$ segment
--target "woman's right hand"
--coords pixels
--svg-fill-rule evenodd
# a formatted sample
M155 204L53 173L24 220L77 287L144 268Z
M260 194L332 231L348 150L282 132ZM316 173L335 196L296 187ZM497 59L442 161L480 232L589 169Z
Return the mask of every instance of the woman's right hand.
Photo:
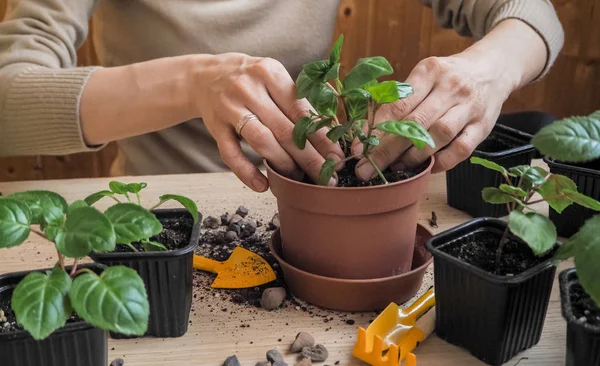
M339 161L343 159L344 155L339 145L329 140L324 129L312 134L304 150L297 149L293 141L292 133L295 121L299 118L307 115L311 106L305 99L297 100L294 81L282 64L273 59L254 57L237 53L229 53L210 57L210 61L199 62L194 68L190 93L193 99L192 106L197 112L216 141L222 158L229 167L244 183L257 192L268 190L268 182L265 176L254 166L244 154L240 146L240 137L244 139L258 154L267 159L278 172L291 178L298 180L302 178L305 172L316 182L325 156ZM250 119L243 127L239 137L235 131L239 120L250 114L256 115L258 119ZM335 177L330 184L335 185Z

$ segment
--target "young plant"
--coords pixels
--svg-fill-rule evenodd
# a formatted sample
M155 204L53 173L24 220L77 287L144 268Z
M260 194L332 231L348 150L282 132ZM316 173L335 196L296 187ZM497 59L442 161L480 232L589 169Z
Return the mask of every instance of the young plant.
M64 326L74 311L84 321L99 328L128 335L143 335L147 330L149 314L148 298L143 281L134 270L123 266L116 266L105 269L100 275L89 269L78 267L79 260L91 253L112 251L115 247L118 227L113 224L109 217L82 201L76 201L68 205L64 198L56 193L48 191L27 191L10 195L0 199L0 248L8 248L20 245L33 233L54 244L57 252L57 262L53 269L47 273L33 272L24 277L14 290L11 301L11 307L15 314L17 322L37 340L44 339L57 329ZM132 227L145 226L146 222L139 212L124 207L119 210L122 217L127 217ZM65 258L74 258L73 265L69 270L65 266Z
M311 62L304 65L296 81L298 99L307 98L315 110L308 111L309 116L300 118L296 123L293 132L294 142L299 149L304 149L309 135L322 128L328 128L327 137L334 142L339 142L346 151L349 143L357 139L364 145L361 154L347 156L346 161L364 156L372 165L383 182L388 183L385 176L371 157L371 150L380 144L378 137L372 133L376 130L410 139L415 147L422 148L427 144L435 148L435 143L426 129L416 122L407 120L391 120L376 124L375 119L377 112L382 105L396 102L413 94L413 89L409 84L392 81L378 82L378 78L392 74L393 69L387 60L379 56L360 59L342 80L339 74L343 35L341 35L335 43L330 53L329 59ZM322 166L318 183L326 186L336 170L336 162L328 157ZM339 104L345 117L340 121L337 114Z
M503 249L508 239L509 232L522 239L537 256L545 255L553 249L557 238L556 228L548 218L536 212L530 205L544 201L559 214L573 203L600 212L600 202L578 192L576 183L566 176L555 174L550 174L542 168L525 165L507 169L495 163L472 156L471 162L499 172L503 175L506 183L497 188L493 187L484 188L481 195L486 202L494 204L506 204L509 212L508 225L503 235L496 253L496 262L500 263ZM600 110L588 116L566 118L555 122L539 131L532 140L533 145L543 154L550 158L567 163L584 163L600 158ZM600 220L600 216L595 216L586 222L582 228L562 245L555 254L556 258L562 260L574 258L580 283L591 297L600 304ZM533 198L536 192L541 198ZM518 180L516 186L513 179Z
M115 227L116 237L116 243L119 245L125 245L135 252L138 251L132 243L137 242L141 244L145 251L167 251L168 249L162 244L158 242L150 240L150 238L162 232L163 228L161 223L151 211L157 208L168 201L173 200L178 202L187 209L193 218L196 224L199 219L197 206L194 201L187 197L173 194L166 194L159 197L159 202L147 210L141 206L141 202L140 191L147 187L147 184L143 182L137 183L124 183L112 180L109 184L109 190L103 190L92 194L85 198L84 202L91 206L104 197L109 197L118 203L108 209L105 214ZM118 197L125 198L128 202L123 202ZM131 195L135 195L135 202L131 200ZM135 217L135 222L131 219Z

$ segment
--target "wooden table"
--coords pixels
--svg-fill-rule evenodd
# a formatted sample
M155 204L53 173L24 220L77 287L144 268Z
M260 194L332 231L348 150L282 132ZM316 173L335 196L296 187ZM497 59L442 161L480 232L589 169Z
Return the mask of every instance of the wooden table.
M325 364L334 365L338 360L340 365L363 365L351 356L358 326L366 327L376 314L347 314L331 313L332 321L325 323L322 317L315 317L293 306L272 312L253 310L221 300L217 291L206 288L194 289L197 296L194 301L189 331L184 337L172 339L109 340L109 359L124 358L126 366L143 365L221 365L227 356L236 354L244 366L254 366L257 361L264 360L266 351L275 347L286 352L298 331L307 331L328 348L330 355ZM219 215L226 211L232 212L241 204L249 208L252 216L268 221L276 211L276 202L271 193L258 194L245 187L234 175L227 173L213 174L157 176L120 179L128 182L143 181L148 183L148 188L142 192L143 204L147 207L161 194L169 192L187 195L195 199L204 215ZM519 366L536 365L542 366L564 365L565 345L565 323L561 317L558 287L555 282L542 339L538 345L511 360L507 365L514 365L523 357ZM35 236L20 247L0 250L0 273L11 272L52 266L55 259L55 252L52 246L44 243ZM426 226L432 211L437 213L439 227L433 232L439 232L468 220L468 216L447 206L444 175L434 175L430 181L428 193L421 203L420 223ZM4 195L17 191L36 189L55 190L70 201L83 198L90 192L106 189L109 179L65 180L0 183L0 190ZM416 350L419 366L466 366L483 364L464 351L445 342L433 335ZM217 308L226 307L228 312L210 312L209 304ZM431 267L423 287L432 284ZM286 355L286 360L291 366L295 363L292 355ZM357 322L353 325L346 324L345 319L352 319ZM104 200L99 207L111 205L109 200ZM325 314L323 310L315 309L320 314ZM559 271L569 265L562 264ZM243 323L250 327L239 327Z

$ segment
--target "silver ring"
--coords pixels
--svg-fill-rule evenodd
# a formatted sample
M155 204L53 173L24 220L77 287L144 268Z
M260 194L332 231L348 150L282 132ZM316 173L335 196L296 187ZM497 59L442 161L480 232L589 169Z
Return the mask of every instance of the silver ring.
M243 128L248 122L252 120L256 120L259 121L258 117L254 114L250 113L242 117L237 123L235 127L237 133L241 138L241 133Z

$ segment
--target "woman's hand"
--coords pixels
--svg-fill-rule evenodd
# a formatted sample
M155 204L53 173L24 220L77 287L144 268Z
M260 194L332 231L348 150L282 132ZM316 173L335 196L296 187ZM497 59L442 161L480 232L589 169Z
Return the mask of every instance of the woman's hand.
M502 106L512 91L534 79L543 70L547 56L546 48L540 36L523 22L516 20L508 20L503 22L484 39L462 53L449 57L433 57L423 60L413 70L405 82L413 86L415 93L407 98L381 108L377 115L377 123L389 120L409 120L418 122L428 129L435 142L436 148L426 147L419 150L404 139L392 135L382 136L380 145L372 150L371 157L382 170L391 165L393 169L403 169L420 165L433 155L435 159L434 173L448 170L469 157L473 151L491 132L500 113ZM376 175L374 168L365 158L357 163L356 174L360 179L369 180ZM361 143L354 143L353 154L362 151Z
M294 82L282 64L272 59L251 57L243 54L232 53L215 56L209 64L202 63L197 66L190 93L194 96L193 107L203 119L206 126L217 142L221 157L230 168L243 182L254 190L260 192L268 189L267 179L247 158L242 152L236 126L243 117L252 114L256 115L258 119L248 119L241 129L240 135L256 152L267 159L280 173L297 180L301 179L305 172L316 182L325 156L340 160L345 157L340 147L328 139L324 129L312 135L305 149L300 151L293 142L292 133L295 121L300 117L307 115L311 105L305 100L297 100ZM331 184L335 184L333 177Z

